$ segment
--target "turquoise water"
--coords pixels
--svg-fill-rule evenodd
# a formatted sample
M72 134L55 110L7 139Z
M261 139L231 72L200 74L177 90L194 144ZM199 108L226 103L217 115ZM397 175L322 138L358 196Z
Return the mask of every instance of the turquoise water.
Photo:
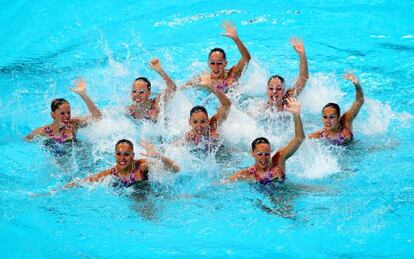
M1 3L0 17L0 104L2 161L0 165L0 254L2 258L31 257L116 257L124 255L136 257L378 257L414 257L414 243L413 117L414 37L412 14L414 5L411 1L284 1L267 3L262 1L224 2L220 1L162 2L111 1L107 3L76 1L69 3L48 1ZM202 160L167 144L162 145L168 155L180 162L184 170L178 176L159 171L152 172L153 190L143 201L128 192L120 192L104 185L92 186L35 198L28 194L43 192L64 184L74 177L81 177L108 167L114 162L111 153L116 140L126 137L138 143L141 138L156 140L161 133L168 142L186 131L189 107L206 96L191 90L177 93L166 114L176 123L155 125L137 124L120 115L123 106L129 103L130 82L139 75L147 76L153 83L156 93L163 87L162 81L146 65L150 57L159 57L164 67L178 83L183 83L198 71L205 69L208 50L217 46L226 49L230 65L240 59L236 46L228 39L220 36L220 23L231 19L236 25L240 36L254 58L241 82L240 95L263 100L266 80L270 74L280 73L291 83L297 74L298 60L288 41L291 36L303 37L309 62L310 79L301 97L305 131L309 133L320 127L320 107L329 101L336 101L346 110L354 98L354 86L340 79L343 72L351 68L360 78L366 97L366 102L354 124L356 142L346 149L328 147L318 142L306 141L287 164L288 181L271 192L243 183L217 187L214 182L253 162L248 154L249 143L260 134L271 138L274 150L284 144L293 133L290 125L287 131L273 118L257 123L246 115L242 104L237 101L223 130L227 146L235 147L231 161L218 161L213 157ZM105 119L79 132L86 147L79 152L88 157L75 159L62 166L38 144L25 142L21 139L33 129L50 122L49 105L52 98L65 97L71 102L74 115L85 114L86 108L79 98L67 90L79 74L87 80L89 95L103 111ZM215 100L207 102L210 113L214 112Z

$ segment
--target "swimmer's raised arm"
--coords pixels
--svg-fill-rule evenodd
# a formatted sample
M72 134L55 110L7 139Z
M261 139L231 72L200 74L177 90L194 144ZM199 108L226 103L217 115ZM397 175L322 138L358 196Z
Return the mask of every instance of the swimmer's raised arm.
M165 168L165 169L170 170L174 172L179 172L180 168L178 164L177 164L171 159L162 154L157 151L155 146L152 144L143 140L143 141L140 142L140 144L146 151L146 153L141 153L141 155L146 157L153 158L157 159L162 162Z
M294 97L300 94L304 87L309 77L308 68L308 64L304 46L303 41L299 40L299 39L295 37L290 40L290 44L291 44L295 51L299 56L300 60L299 71L299 75L294 87L288 90L288 96L290 97Z
M74 88L70 88L70 92L71 91L79 95L86 104L91 115L89 116L80 117L74 118L72 119L76 120L77 126L80 127L85 126L88 121L88 120L92 119L97 120L101 119L102 115L99 109L89 97L86 93L86 85L85 81L81 78L78 78L76 82L76 86Z
M272 160L276 160L280 159L280 161L284 167L286 160L295 153L303 141L305 137L301 118L300 113L300 104L296 99L290 98L287 101L286 110L292 113L294 119L295 135L286 146L278 150L272 158Z
M164 92L165 98L165 100L167 100L172 97L172 95L176 90L177 88L175 83L170 77L164 70L161 65L161 63L158 58L154 58L150 60L149 65L150 67L160 75L166 84L167 87Z
M226 31L220 35L231 38L234 41L237 46L242 57L241 58L237 64L233 66L230 70L230 73L234 73L236 81L239 77L240 77L242 72L245 67L249 62L251 60L251 56L248 50L244 44L240 39L237 32L235 25L228 21L226 21L222 24L222 28Z
M355 118L359 112L364 102L364 95L358 79L353 72L350 72L344 75L344 79L351 81L354 85L355 86L356 94L355 100L349 110L343 114L341 120L344 125L345 126L351 129L352 123L352 122Z
M220 106L217 112L212 118L214 117L217 123L217 125L221 124L228 116L231 106L231 102L229 98L224 94L224 92L210 85L202 85L202 87L209 89L218 99L220 103Z

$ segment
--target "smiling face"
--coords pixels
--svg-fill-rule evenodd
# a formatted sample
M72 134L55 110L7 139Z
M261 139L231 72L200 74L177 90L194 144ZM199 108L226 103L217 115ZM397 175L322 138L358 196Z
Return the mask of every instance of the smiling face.
M71 118L71 112L70 105L67 103L61 103L55 111L51 112L51 117L61 126L69 123Z
M283 82L278 78L272 78L269 82L267 87L267 91L268 101L271 103L281 102L285 93L285 87Z
M256 168L262 170L266 170L270 166L271 152L271 148L269 144L265 143L259 143L261 144L257 144L251 154L255 160L255 164Z
M322 121L324 125L324 129L330 131L334 131L338 129L340 125L339 126L340 118L338 112L335 108L331 107L325 107L322 111Z
M208 115L201 111L199 111L191 114L191 116L189 120L189 125L191 126L192 130L193 133L198 136L207 135L209 127L209 120Z
M134 160L134 155L133 148L127 143L122 143L118 144L115 148L115 154L114 154L116 161L116 165L119 170L125 170L131 168L132 164Z
M211 53L209 57L209 61L210 74L213 79L220 79L224 78L225 72L225 68L227 64L227 62L222 53L218 51L215 51Z
M149 91L147 83L139 80L136 80L132 85L131 94L131 98L133 102L138 103L148 100L151 94L150 89Z

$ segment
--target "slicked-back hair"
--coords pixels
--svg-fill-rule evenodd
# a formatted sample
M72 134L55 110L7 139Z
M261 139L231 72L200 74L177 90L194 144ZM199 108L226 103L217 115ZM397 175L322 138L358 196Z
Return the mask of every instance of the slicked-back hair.
M131 146L132 150L134 149L133 143L129 140L125 139L122 139L120 140L116 143L115 148L115 150L118 146L119 145L123 143L125 143Z
M69 104L69 103L66 99L62 98L56 98L58 99L54 99L51 103L51 111L53 112L58 109L60 105L65 104L63 103Z
M151 90L151 84L149 80L145 77L139 77L135 79L134 82L138 81L145 82L147 85L148 90Z
M209 59L211 55L213 52L218 52L222 53L224 61L225 59L226 61L226 54L224 50L220 48L215 48L211 50L210 51L208 57Z
M252 151L254 151L256 146L256 145L261 144L268 144L270 147L270 143L268 139L264 137L259 137L257 138L253 141L251 145L252 147Z
M334 103L330 103L326 104L323 108L322 111L322 113L324 109L330 107L330 108L334 108L336 110L338 118L340 115L340 108L338 104Z
M285 81L285 80L282 76L278 75L272 75L269 79L267 83L269 86L269 84L271 80L276 78L280 80L282 83L283 85Z
M202 106L197 106L193 107L190 111L190 117L191 117L193 113L200 112L201 112L205 113L208 118L208 114L206 108Z

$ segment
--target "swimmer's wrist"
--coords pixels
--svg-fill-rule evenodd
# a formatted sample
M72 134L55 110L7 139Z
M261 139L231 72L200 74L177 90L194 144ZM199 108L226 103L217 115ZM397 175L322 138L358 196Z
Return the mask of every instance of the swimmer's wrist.
M152 155L153 158L158 159L162 159L163 156L161 156L163 155L158 152L157 151L154 155L153 157Z

